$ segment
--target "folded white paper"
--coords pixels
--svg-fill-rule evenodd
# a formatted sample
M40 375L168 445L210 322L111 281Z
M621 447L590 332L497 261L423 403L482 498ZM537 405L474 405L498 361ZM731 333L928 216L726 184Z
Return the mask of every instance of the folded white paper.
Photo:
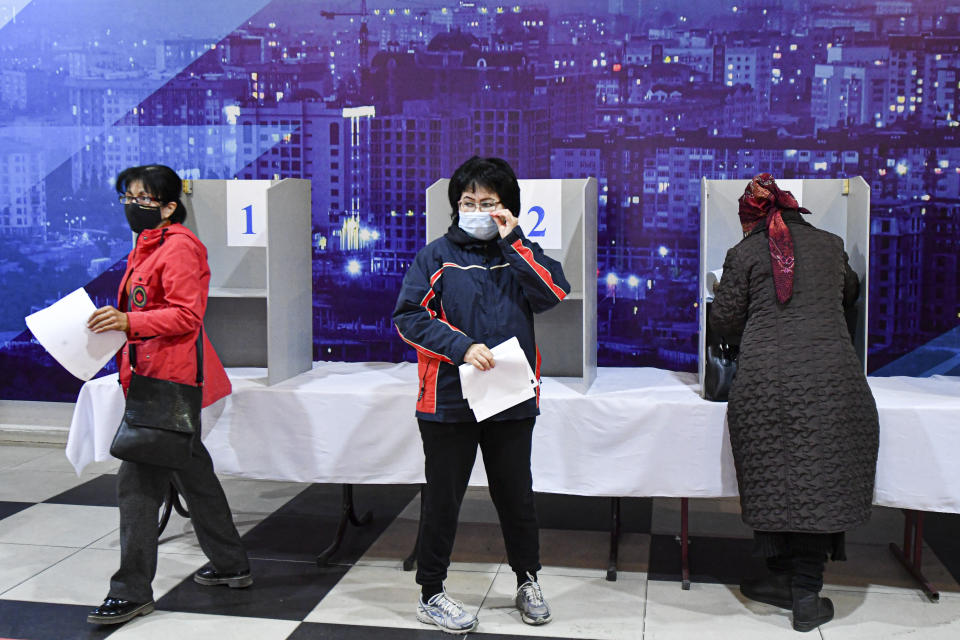
M708 271L705 280L705 299L707 302L711 302L715 295L715 288L721 279L723 269L718 269L716 270Z
M50 306L25 317L27 326L38 341L52 357L74 376L83 380L89 380L110 360L126 341L126 335L120 331L109 331L97 334L87 328L87 321L96 308L84 289L79 288Z
M479 422L535 396L535 389L539 384L516 337L512 338L490 349L496 362L494 368L483 372L470 364L459 365L459 373L463 395Z

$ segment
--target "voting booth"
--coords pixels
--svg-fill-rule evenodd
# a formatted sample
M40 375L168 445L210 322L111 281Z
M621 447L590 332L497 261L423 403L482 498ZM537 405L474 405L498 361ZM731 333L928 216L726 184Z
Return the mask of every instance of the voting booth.
M870 234L870 186L860 176L847 179L785 179L776 181L780 188L793 193L800 205L812 211L803 218L816 227L837 235L843 239L850 265L860 278L860 295L856 305L856 331L853 337L857 354L866 373L867 343L867 310ZM707 326L708 307L713 297L712 287L715 280L711 272L722 269L727 251L744 238L737 213L739 208L738 200L750 180L711 180L704 178L701 182L700 264L699 275L699 379L702 396L704 385L706 347L708 343Z
M553 309L535 316L535 334L542 358L541 375L568 379L585 392L596 377L597 331L596 325L597 283L596 275L598 182L595 178L519 180L521 196L520 226L528 238L538 243L547 255L561 263L565 275L571 286L571 293ZM451 225L451 208L447 193L449 179L442 179L431 185L426 192L427 215L426 238L429 242L443 235Z
M185 223L207 247L211 276L208 304L204 323L211 341L224 365L228 367L266 367L268 384L275 384L312 368L312 290L310 181L302 179L277 180L185 180L183 201L188 211Z

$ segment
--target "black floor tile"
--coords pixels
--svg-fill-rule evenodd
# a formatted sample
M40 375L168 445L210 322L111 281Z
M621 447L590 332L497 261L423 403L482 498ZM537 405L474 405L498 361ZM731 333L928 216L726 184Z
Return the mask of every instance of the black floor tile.
M341 485L315 484L303 491L242 537L251 558L314 562L318 554L334 540L341 511ZM370 524L360 527L349 525L341 548L330 560L335 563L353 564L362 555L413 498L419 489L416 485L364 485L354 487L354 504L359 518L369 510L374 514Z
M12 515L32 506L35 503L23 502L18 502L0 501L0 520Z
M689 564L692 582L728 584L739 584L743 577L761 575L764 570L764 565L762 559L752 556L753 539L744 539L705 537L691 537L689 544ZM649 567L648 579L667 581L681 581L681 548L677 537L657 534L651 536Z
M0 638L39 640L90 640L106 638L119 628L88 624L85 617L93 607L88 606L0 600Z
M591 497L544 493L535 493L538 520L541 528L575 530L609 531L611 522L611 503L613 499L606 497ZM649 533L651 528L652 498L621 498L621 528L622 532L641 533Z
M308 615L350 568L346 566L319 568L316 563L250 559L254 583L250 588L234 589L224 586L202 586L193 582L192 577L185 580L157 601L157 609L183 612L292 620L301 620Z
M448 637L438 633L438 629L425 626L421 629L387 628L319 623L302 623L286 640L369 640L374 638L378 640L437 640L441 637ZM484 640L529 640L530 636L491 634L482 633L475 636ZM557 637L536 636L545 640L559 640Z
M113 474L104 474L68 490L45 501L46 503L79 505L117 507L117 476Z

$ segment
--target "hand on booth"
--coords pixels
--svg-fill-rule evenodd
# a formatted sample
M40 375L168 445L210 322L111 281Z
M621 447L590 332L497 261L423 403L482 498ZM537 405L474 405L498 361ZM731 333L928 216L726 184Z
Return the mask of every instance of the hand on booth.
M464 362L471 364L482 371L485 371L494 368L495 364L494 357L490 350L485 344L479 343L475 343L469 347L464 357Z
M127 332L129 328L129 322L127 314L118 310L114 307L109 305L97 309L90 317L87 324L88 328L95 333L100 333L111 330L115 330Z

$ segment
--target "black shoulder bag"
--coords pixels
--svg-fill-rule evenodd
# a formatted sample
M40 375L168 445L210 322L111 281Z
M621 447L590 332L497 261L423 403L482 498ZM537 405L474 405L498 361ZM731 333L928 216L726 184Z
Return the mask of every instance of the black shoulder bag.
M175 469L180 469L186 466L192 454L193 439L201 432L200 414L202 403L203 364L203 330L201 326L196 343L197 365L196 386L136 374L136 346L128 343L129 358L132 374L127 394L124 416L111 445L110 452L114 457L128 461Z
M738 345L729 344L722 340L717 344L708 344L706 350L704 390L705 399L718 402L727 402L731 385L737 371L739 351Z

